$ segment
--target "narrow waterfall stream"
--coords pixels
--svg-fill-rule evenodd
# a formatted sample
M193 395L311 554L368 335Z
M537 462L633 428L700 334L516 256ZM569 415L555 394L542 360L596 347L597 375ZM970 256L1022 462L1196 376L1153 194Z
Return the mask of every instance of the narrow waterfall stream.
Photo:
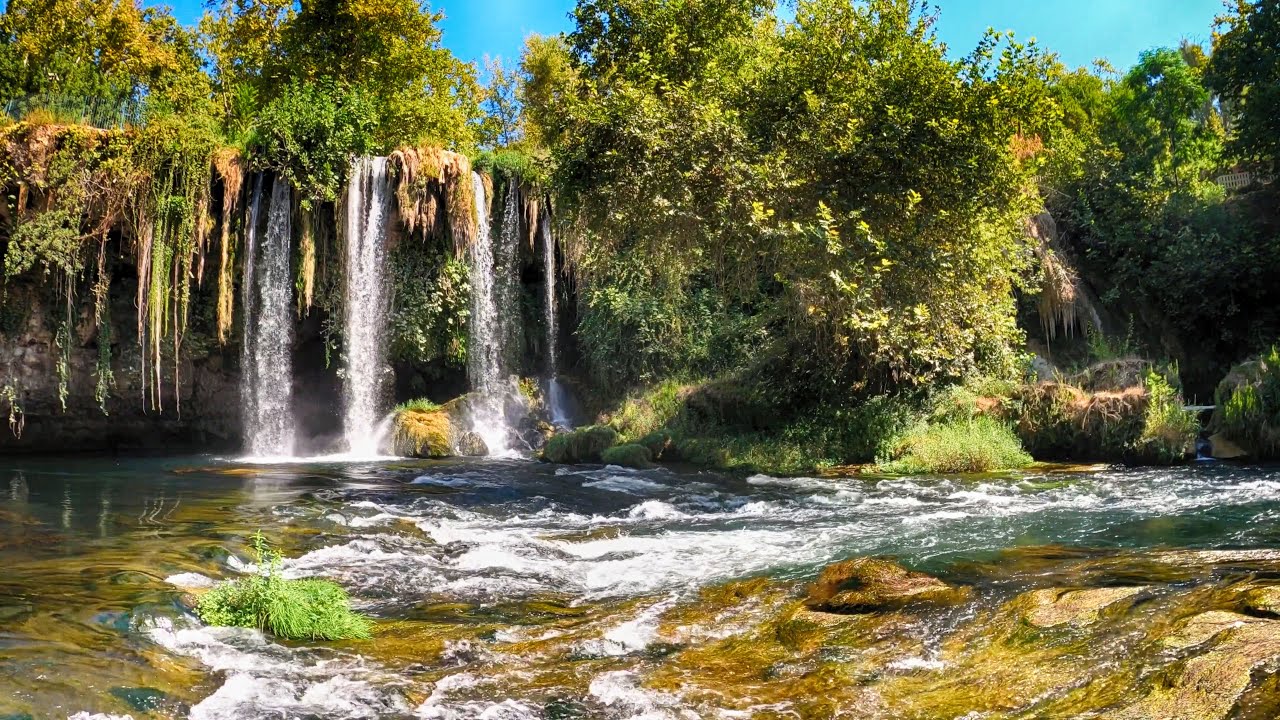
M386 226L392 195L387 173L387 159L382 157L364 157L353 161L347 193L345 227L346 264L344 298L345 379L344 386L344 434L347 454L369 457L378 455L386 427L382 424L386 369L386 323L389 301L386 273Z
M549 214L544 212L538 232L543 247L544 291L544 319L546 337L547 406L550 412L552 423L559 427L571 427L573 423L569 413L567 392L560 382L558 375L558 331L556 293L557 287L555 245Z
M293 456L295 436L292 408L293 283L290 254L291 224L291 189L287 181L278 178L273 182L265 237L259 248L257 233L263 179L260 175L255 183L246 242L245 275L245 322L241 388L244 411L245 450L249 456L259 458L279 458Z
M502 455L508 452L507 430L503 405L506 381L503 344L505 324L499 308L501 289L489 219L489 205L484 178L478 173L472 173L476 208L476 238L471 250L471 269L470 273L472 298L471 333L468 355L468 374L473 391L479 396L472 410L472 428L484 441L491 455Z

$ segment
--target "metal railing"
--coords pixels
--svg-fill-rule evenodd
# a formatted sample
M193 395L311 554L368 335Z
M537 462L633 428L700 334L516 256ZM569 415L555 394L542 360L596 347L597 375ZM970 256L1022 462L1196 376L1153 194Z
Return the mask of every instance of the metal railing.
M1235 191L1248 188L1256 184L1259 185L1269 184L1274 179L1270 176L1246 172L1239 172L1222 175L1215 178L1215 182L1226 191Z
M133 98L120 101L58 95L41 94L6 100L4 104L4 113L16 121L21 121L33 113L43 111L48 113L53 122L86 125L103 129L120 129L130 125L141 125L145 121L144 103Z

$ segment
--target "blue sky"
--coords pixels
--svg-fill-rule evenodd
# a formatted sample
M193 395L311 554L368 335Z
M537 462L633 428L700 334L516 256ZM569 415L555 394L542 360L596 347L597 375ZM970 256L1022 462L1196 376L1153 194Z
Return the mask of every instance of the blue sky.
M1059 53L1065 62L1073 66L1090 64L1095 58L1104 57L1123 70L1135 62L1140 51L1153 47L1176 45L1183 36L1207 43L1214 16L1223 10L1222 0L933 0L941 9L938 33L956 55L968 54L988 26L1015 31L1020 39L1037 38L1042 46ZM515 61L526 36L531 33L552 34L570 28L569 14L574 0L433 0L432 6L445 12L444 43L465 60L480 60L485 54ZM172 0L177 16L185 22L193 22L202 13L200 0Z

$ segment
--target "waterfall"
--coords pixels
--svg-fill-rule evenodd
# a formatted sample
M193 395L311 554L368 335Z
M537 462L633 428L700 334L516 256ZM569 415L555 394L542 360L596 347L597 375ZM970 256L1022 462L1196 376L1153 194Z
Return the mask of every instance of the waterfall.
M549 213L543 213L539 230L543 247L544 293L544 320L546 336L547 405L553 424L560 427L571 427L573 423L569 415L567 392L558 379L558 334L556 304L556 263L554 238L551 231Z
M292 457L295 436L291 405L293 324L292 306L291 241L291 191L287 181L278 177L273 183L268 215L266 237L259 248L257 234L263 179L260 175L255 182L246 237L244 292L245 321L241 388L246 446L249 455L255 457Z
M499 255L505 260L506 251L496 254L488 216L488 199L482 176L473 172L477 231L471 250L471 267L470 276L472 300L471 329L468 357L468 371L473 391L477 396L472 408L472 429L484 439L492 456L507 453L507 428L505 418L505 399L509 391L505 365L504 341L508 330L510 307L503 307L503 297L508 293L503 279L506 268L496 262ZM501 242L505 243L508 228L504 225ZM517 247L511 242L511 253Z
M380 450L379 425L385 414L381 409L386 373L386 323L389 310L389 299L386 275L386 222L389 215L392 193L388 179L386 158L365 158L353 160L347 193L345 227L346 263L344 299L344 345L345 349L344 408L344 433L348 453L360 456L376 456Z

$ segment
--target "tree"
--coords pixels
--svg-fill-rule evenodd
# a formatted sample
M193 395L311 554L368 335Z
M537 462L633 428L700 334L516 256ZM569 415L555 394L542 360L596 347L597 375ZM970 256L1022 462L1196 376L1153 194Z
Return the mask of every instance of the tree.
M1209 64L1208 83L1228 102L1232 129L1231 148L1242 160L1274 164L1280 153L1280 3L1275 0L1236 0L1233 12L1219 18L1214 40L1214 52Z
M500 58L485 57L485 68L489 78L482 107L486 112L483 134L483 143L491 147L498 146L512 146L521 141L524 135L521 119L522 111L520 96L520 75L515 71L505 69Z

